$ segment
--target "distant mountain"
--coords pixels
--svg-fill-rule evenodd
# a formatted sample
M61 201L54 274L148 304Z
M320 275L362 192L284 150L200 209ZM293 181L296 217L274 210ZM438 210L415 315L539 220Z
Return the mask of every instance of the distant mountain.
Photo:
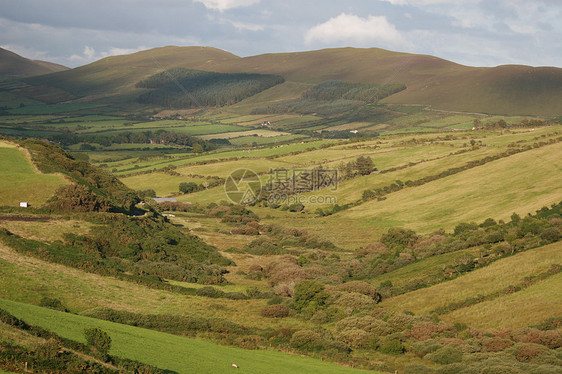
M0 79L18 78L35 76L68 70L65 66L49 62L38 60L31 60L23 57L5 49L0 48Z
M501 66L491 68L466 66L432 56L403 53L374 48L365 49L349 48L327 49L307 52L268 54L242 58L225 51L207 47L163 47L126 55L109 57L81 67L48 75L26 79L26 83L36 86L55 87L83 100L106 100L133 101L143 92L134 84L157 73L174 67L231 73L256 73L282 75L288 83L295 82L313 84L329 80L383 84L388 83L405 84L407 89L383 99L382 103L400 103L429 105L436 109L453 110L497 114L562 115L562 69L553 67Z

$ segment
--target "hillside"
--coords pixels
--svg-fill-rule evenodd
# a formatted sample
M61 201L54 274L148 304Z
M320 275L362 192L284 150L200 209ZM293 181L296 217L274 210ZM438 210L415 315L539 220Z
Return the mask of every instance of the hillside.
M0 79L8 79L28 77L46 74L68 70L68 68L64 66L44 61L36 60L32 60L25 58L5 49L0 48Z
M306 52L270 54L241 58L224 51L203 47L164 47L122 56L109 57L79 68L38 78L29 79L25 81L36 86L49 86L64 90L77 98L100 99L121 94L123 100L132 100L139 93L133 87L139 81L164 70L178 67L227 73L252 73L282 75L288 82L295 82L312 84L332 80L360 83L385 84L405 84L407 89L383 100L384 103L400 103L429 105L437 109L487 113L558 116L562 114L562 95L559 88L562 84L562 69L553 67L501 66L490 68L479 68L460 65L436 57L395 52L375 48L365 49L348 48L330 49Z

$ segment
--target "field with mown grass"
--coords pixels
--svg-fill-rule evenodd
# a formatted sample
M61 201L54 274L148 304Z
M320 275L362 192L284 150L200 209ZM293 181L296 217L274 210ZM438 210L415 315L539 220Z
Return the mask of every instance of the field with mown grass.
M163 369L172 370L178 373L214 373L234 370L231 364L236 363L242 371L250 373L261 373L265 372L276 373L309 373L313 372L332 373L355 373L361 371L322 361L274 351L246 350L238 348L223 346L202 340L198 340L110 322L60 312L25 304L12 302L7 300L0 300L0 308L4 309L30 324L42 327L58 334L63 337L85 343L83 329L93 327L97 327L107 332L112 340L110 354L139 361Z
M24 150L20 149L14 144L0 140L0 177L3 181L0 184L0 205L15 207L19 207L19 202L28 202L30 206L38 207L45 203L54 193L58 188L68 183L63 176L51 174L41 174L33 165Z
M511 286L517 286L524 283L526 277L536 276L547 271L554 265L562 265L562 242L528 250L497 261L480 269L475 270L459 277L436 285L391 298L383 302L384 307L401 310L407 310L417 313L426 313L451 303L460 302L471 298L493 294L504 290ZM462 308L442 316L444 320L456 322L462 321L481 328L515 328L537 323L557 315L562 308L562 298L558 291L562 285L560 274L556 274L520 291L498 295L491 300ZM424 264L425 260L398 270L398 272L404 273L411 269ZM392 271L379 279L393 280ZM542 296L537 296L543 292Z

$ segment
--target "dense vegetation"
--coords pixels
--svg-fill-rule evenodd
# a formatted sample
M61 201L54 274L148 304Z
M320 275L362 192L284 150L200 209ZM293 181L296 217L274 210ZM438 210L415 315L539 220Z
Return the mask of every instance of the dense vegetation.
M206 106L218 106L231 105L271 87L283 83L284 79L280 76L242 73L232 74L198 71L180 68L176 68L159 73L147 79L137 83L137 87L153 90L139 96L138 101L143 104L148 104L176 108L188 108L192 107L199 108Z
M91 221L95 226L88 235L80 235L69 233L64 235L64 240L48 244L17 236L4 229L0 230L0 240L18 251L27 255L34 256L99 274L116 276L160 288L175 289L165 283L165 279L204 283L221 283L225 281L223 277L225 270L220 267L232 263L217 253L215 249L195 238L186 236L162 217L151 214L135 218L131 218L121 214L99 214L87 215L81 218Z
M341 99L346 100L361 101L365 103L375 103L384 98L391 95L406 89L406 85L402 84L375 84L353 83L338 81L325 81L309 89L302 94L302 98L327 101L339 100Z

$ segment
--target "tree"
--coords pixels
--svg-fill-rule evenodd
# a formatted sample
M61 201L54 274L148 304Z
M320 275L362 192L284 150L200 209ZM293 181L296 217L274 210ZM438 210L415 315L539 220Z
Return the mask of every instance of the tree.
M311 308L314 311L320 306L324 305L329 295L327 291L325 291L325 286L320 282L312 280L304 280L295 285L293 297L296 310L303 310L307 308Z
M362 175L369 175L374 169L374 164L371 158L363 156L359 156L356 160L355 165L356 163L356 168L359 174Z
M197 143L193 144L192 148L192 152L196 153L200 153L203 152L203 148L201 144Z
M88 345L93 347L97 350L103 355L108 355L111 345L111 338L108 333L98 328L85 328L84 331L85 338Z
M179 186L179 191L185 194L197 191L198 189L199 191L199 186L194 182L181 182Z

